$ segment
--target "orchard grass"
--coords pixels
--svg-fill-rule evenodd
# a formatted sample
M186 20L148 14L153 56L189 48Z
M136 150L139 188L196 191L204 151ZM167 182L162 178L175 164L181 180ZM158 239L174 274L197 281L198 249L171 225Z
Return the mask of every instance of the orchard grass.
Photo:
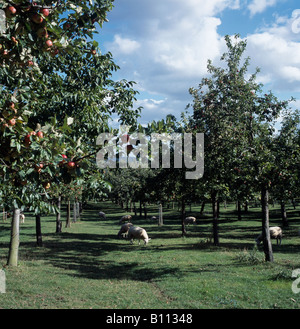
M133 223L145 228L152 239L147 246L129 243L126 239L116 239L120 226L118 222L122 215L129 213L110 202L88 204L79 220L67 229L64 222L61 234L55 234L55 216L42 216L43 247L35 247L35 218L27 212L25 222L20 226L20 250L18 267L6 267L10 232L10 219L6 222L0 221L0 260L6 274L6 294L0 294L0 308L7 309L185 309L271 309L276 308L291 309L300 307L300 294L294 294L291 288L293 280L292 275L293 269L300 268L300 238L297 234L300 222L299 217L299 207L288 206L289 227L284 229L283 245L277 246L273 239L274 263L265 263L262 247L255 248L254 239L261 230L260 208L250 207L247 213L243 213L242 220L238 222L234 204L228 205L226 209L222 206L219 229L220 233L220 247L213 246L211 239L211 217L210 208L208 204L203 215L199 217L200 205L194 205L187 209L187 214L197 216L198 224L188 226L186 238L181 236L180 214L176 209L164 207L164 225L160 227L150 219L152 215L157 215L157 205L149 205L147 219L133 214ZM272 226L281 224L279 206L270 207L270 221ZM100 220L96 214L101 210L107 214L107 220ZM62 220L66 217L63 209Z

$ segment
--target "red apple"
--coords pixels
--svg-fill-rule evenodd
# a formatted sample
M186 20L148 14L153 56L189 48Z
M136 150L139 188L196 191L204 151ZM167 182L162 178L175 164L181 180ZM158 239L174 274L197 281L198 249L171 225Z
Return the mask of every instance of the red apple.
M60 155L64 158L62 159L67 159L68 157L64 154Z
M31 19L34 23L39 24L41 24L43 21L43 17L37 13L36 13L32 15Z
M5 13L7 18L12 18L17 12L16 8L12 6L8 6L7 8L6 6Z
M10 126L14 126L16 124L16 120L13 118L14 119L10 119L8 122L8 123Z
M41 11L41 12L46 18L50 13L49 9L45 8L44 7Z
M30 147L28 146L32 143L31 142L30 138L31 134L27 134L25 137L24 142L25 146L28 147Z
M52 47L53 45L53 43L49 38L45 43L47 47Z
M70 160L67 164L68 169L72 169L75 168L76 165L75 162L71 161Z
M39 138L43 138L44 136L43 132L42 131L38 131L36 134L37 137Z
M18 44L18 40L14 37L11 38L11 39L15 45Z

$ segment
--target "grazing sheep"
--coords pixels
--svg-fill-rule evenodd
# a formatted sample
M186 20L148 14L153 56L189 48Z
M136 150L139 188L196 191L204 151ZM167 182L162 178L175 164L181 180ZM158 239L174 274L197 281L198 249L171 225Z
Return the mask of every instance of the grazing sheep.
M196 218L194 217L186 217L184 220L184 225L195 224L196 222Z
M122 225L118 233L118 238L121 238L122 235L126 237L128 233L130 227L134 225L131 223L126 223Z
M132 216L130 215L126 215L122 216L122 217L119 222L119 224L123 223L124 222L130 222L132 218Z
M156 216L152 216L151 219L151 220L156 221L157 219L157 217Z
M128 234L128 239L130 239L131 240L131 244L133 244L133 239L138 239L139 241L139 246L140 244L140 240L143 240L145 245L152 239L150 238L149 238L147 233L146 230L140 227L131 226L129 229Z
M100 211L99 213L99 217L105 220L106 220L106 214L105 213Z
M25 217L24 213L20 213L20 222L23 223L25 222Z
M270 235L271 239L276 239L277 241L277 246L278 244L278 240L280 240L279 246L280 244L281 246L282 233L282 229L279 227L271 227L269 228L270 232ZM256 238L256 242L258 246L259 245L263 239L263 233L262 233Z

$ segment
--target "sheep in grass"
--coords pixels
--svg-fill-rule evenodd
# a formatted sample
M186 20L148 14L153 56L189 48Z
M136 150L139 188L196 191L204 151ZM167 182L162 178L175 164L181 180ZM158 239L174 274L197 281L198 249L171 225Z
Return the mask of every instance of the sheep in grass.
M156 216L152 216L151 219L152 221L156 221L157 219L157 217Z
M23 223L25 222L25 217L24 213L20 213L20 222Z
M121 236L126 237L128 233L130 227L134 225L131 223L126 223L122 225L119 231L117 236L119 237L117 238L121 238Z
M122 216L119 222L119 224L121 224L125 222L130 222L132 218L132 216L130 215L126 215Z
M131 244L133 244L133 240L136 239L138 239L139 241L139 246L140 244L140 240L144 240L143 241L146 246L151 239L152 238L149 238L147 233L146 230L140 227L131 226L129 229L128 234L128 239L131 240Z
M98 215L99 215L100 218L106 220L106 214L104 212L100 211Z
M280 241L279 245L281 245L282 235L282 229L279 227L271 227L269 228L270 232L270 235L271 239L276 239L277 241L277 246L278 244L278 240ZM263 240L263 233L262 233L256 238L256 242L258 246Z
M194 217L186 217L184 220L184 225L195 224L196 222L196 218Z

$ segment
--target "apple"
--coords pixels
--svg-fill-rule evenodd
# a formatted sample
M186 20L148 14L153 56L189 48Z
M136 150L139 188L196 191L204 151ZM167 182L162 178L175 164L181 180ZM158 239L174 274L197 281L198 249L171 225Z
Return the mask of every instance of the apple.
M36 13L32 15L31 19L34 23L39 24L41 24L43 21L43 17L37 13Z
M67 168L70 169L74 169L76 165L75 162L71 161L70 160L67 164Z
M7 18L12 18L15 14L16 16L17 11L15 7L11 6L7 6L9 7L6 7L5 12Z
M48 38L48 34L45 28L39 28L37 31L37 36L40 38Z
M61 155L63 159L67 159L68 157L64 154Z
M42 168L44 167L43 163L38 163L40 164L35 165L35 171L39 173L41 173Z
M92 55L96 55L96 53L97 53L95 49L92 49L91 51Z
M44 136L43 132L42 131L38 131L36 134L37 137L39 138L43 138Z
M27 134L25 137L24 142L25 146L28 147L29 147L29 146L31 143L31 139L30 138L31 134Z
M49 182L45 182L44 181L43 186L45 189L49 189L51 187L51 183Z
M10 119L8 122L9 126L14 126L16 124L16 120L13 118L14 119Z
M42 15L46 17L49 16L50 12L49 9L45 8L44 7L41 11L41 14L44 14Z
M18 44L18 40L14 37L11 38L11 39L16 46Z
M49 38L45 43L47 47L52 47L53 45L53 43Z

